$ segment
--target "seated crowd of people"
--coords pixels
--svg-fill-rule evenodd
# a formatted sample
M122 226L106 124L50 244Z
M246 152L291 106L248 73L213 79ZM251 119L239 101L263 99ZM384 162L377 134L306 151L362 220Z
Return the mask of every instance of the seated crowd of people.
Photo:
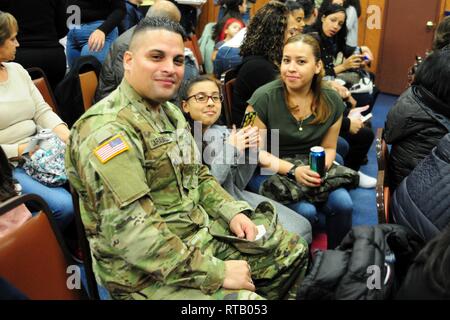
M140 0L46 0L42 1L8 0L0 2L0 203L20 194L36 193L44 199L74 256L79 256L71 189L78 194L81 217L89 243L96 280L113 299L293 299L307 297L307 289L321 284L311 274L317 253L310 249L315 234L325 232L327 240L326 249L340 251L359 235L352 227L353 201L348 190L358 188L374 189L377 181L360 170L375 139L373 127L364 117L372 112L379 92L374 84L376 76L368 71L374 57L369 47L358 45L358 18L362 12L359 0L301 0L269 1L249 18L250 0L219 0L219 20L206 26L199 40L204 67L185 43L195 31L197 8L168 1L158 0L146 11L140 10ZM450 38L450 17L445 17L436 30L433 47L414 74L414 80L390 110L385 123L384 139L391 146L388 175L392 195L391 216L400 229L385 227L376 230L387 235L405 233L424 247L416 251L402 277L402 287L389 298L450 298L450 278L443 272L450 267ZM63 117L63 104L53 111L34 84L26 68L38 67L44 70L52 90L56 90L84 56L91 56L101 65L93 106L70 120ZM225 123L221 75L232 68L236 75L230 105L230 122ZM36 214L31 206L19 219L10 213L0 216L0 239ZM77 5L82 12L78 27L67 28L70 5ZM323 151L323 170L315 167L310 151L318 147ZM68 37L64 48L59 39ZM29 17L41 13L41 20Z

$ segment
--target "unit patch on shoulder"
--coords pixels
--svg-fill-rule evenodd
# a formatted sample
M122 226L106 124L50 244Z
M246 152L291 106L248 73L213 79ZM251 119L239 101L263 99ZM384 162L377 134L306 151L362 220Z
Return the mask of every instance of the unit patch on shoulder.
M118 155L128 150L129 150L129 146L124 139L121 134L117 134L112 137L94 149L94 153L101 163L103 164Z

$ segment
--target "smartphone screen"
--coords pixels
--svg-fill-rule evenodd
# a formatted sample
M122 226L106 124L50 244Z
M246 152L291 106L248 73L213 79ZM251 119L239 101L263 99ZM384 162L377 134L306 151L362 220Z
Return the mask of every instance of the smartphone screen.
M254 111L246 113L245 114L243 120L241 124L241 128L243 128L248 126L250 125L251 127L254 123L256 116L257 113Z

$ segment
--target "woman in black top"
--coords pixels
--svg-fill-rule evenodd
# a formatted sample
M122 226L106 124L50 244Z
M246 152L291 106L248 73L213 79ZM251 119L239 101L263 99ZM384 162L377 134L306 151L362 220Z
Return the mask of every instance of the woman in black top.
M238 73L233 90L232 111L232 122L238 126L241 122L248 104L247 102L257 88L275 79L279 73L279 69L277 65L281 61L283 45L287 38L302 32L304 24L303 20L300 21L296 19L296 15L300 12L303 18L305 13L300 5L289 7L283 3L277 2L269 2L256 12L255 16L251 20L247 28L246 35L240 49L240 53L243 58L243 62L238 68Z
M111 45L118 36L118 27L126 12L124 0L69 0L68 15L69 13L68 22L71 23L70 30L67 36L67 55L69 67L72 67L76 59L81 56L90 55L94 55L102 64L105 59Z
M66 58L63 46L58 41L67 34L68 30L66 26L66 13L67 0L4 0L0 2L0 10L11 13L17 20L20 29L17 38L20 44L17 49L15 61L23 66L24 68L37 67L41 68L47 76L51 86L54 89L64 76L66 71Z
M373 55L367 47L361 47L362 54L354 54L357 48L346 45L347 30L346 23L346 12L344 7L336 4L331 4L326 6L321 6L318 17L315 24L311 27L306 29L307 32L316 33L320 42L321 48L322 60L324 64L326 76L334 78L338 74L348 70L360 68L363 63L363 55L366 54L369 58ZM335 66L334 61L337 57L339 52L342 52L345 59L342 64L336 65Z

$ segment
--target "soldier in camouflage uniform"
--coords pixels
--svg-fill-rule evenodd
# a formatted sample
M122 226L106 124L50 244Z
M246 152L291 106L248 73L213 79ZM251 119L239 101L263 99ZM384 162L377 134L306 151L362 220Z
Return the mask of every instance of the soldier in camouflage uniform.
M176 91L183 76L183 31L179 25L164 18L144 18L137 27L129 48L124 57L125 77L118 89L87 111L73 127L66 154L66 166L70 182L79 194L81 215L92 251L93 265L97 281L107 288L114 299L273 299L293 297L306 269L308 258L307 244L303 239L282 229L270 204L264 203L253 212L247 203L231 198L201 163L196 145L181 110L167 101ZM255 241L256 225L252 220L265 225L268 232L262 239Z

